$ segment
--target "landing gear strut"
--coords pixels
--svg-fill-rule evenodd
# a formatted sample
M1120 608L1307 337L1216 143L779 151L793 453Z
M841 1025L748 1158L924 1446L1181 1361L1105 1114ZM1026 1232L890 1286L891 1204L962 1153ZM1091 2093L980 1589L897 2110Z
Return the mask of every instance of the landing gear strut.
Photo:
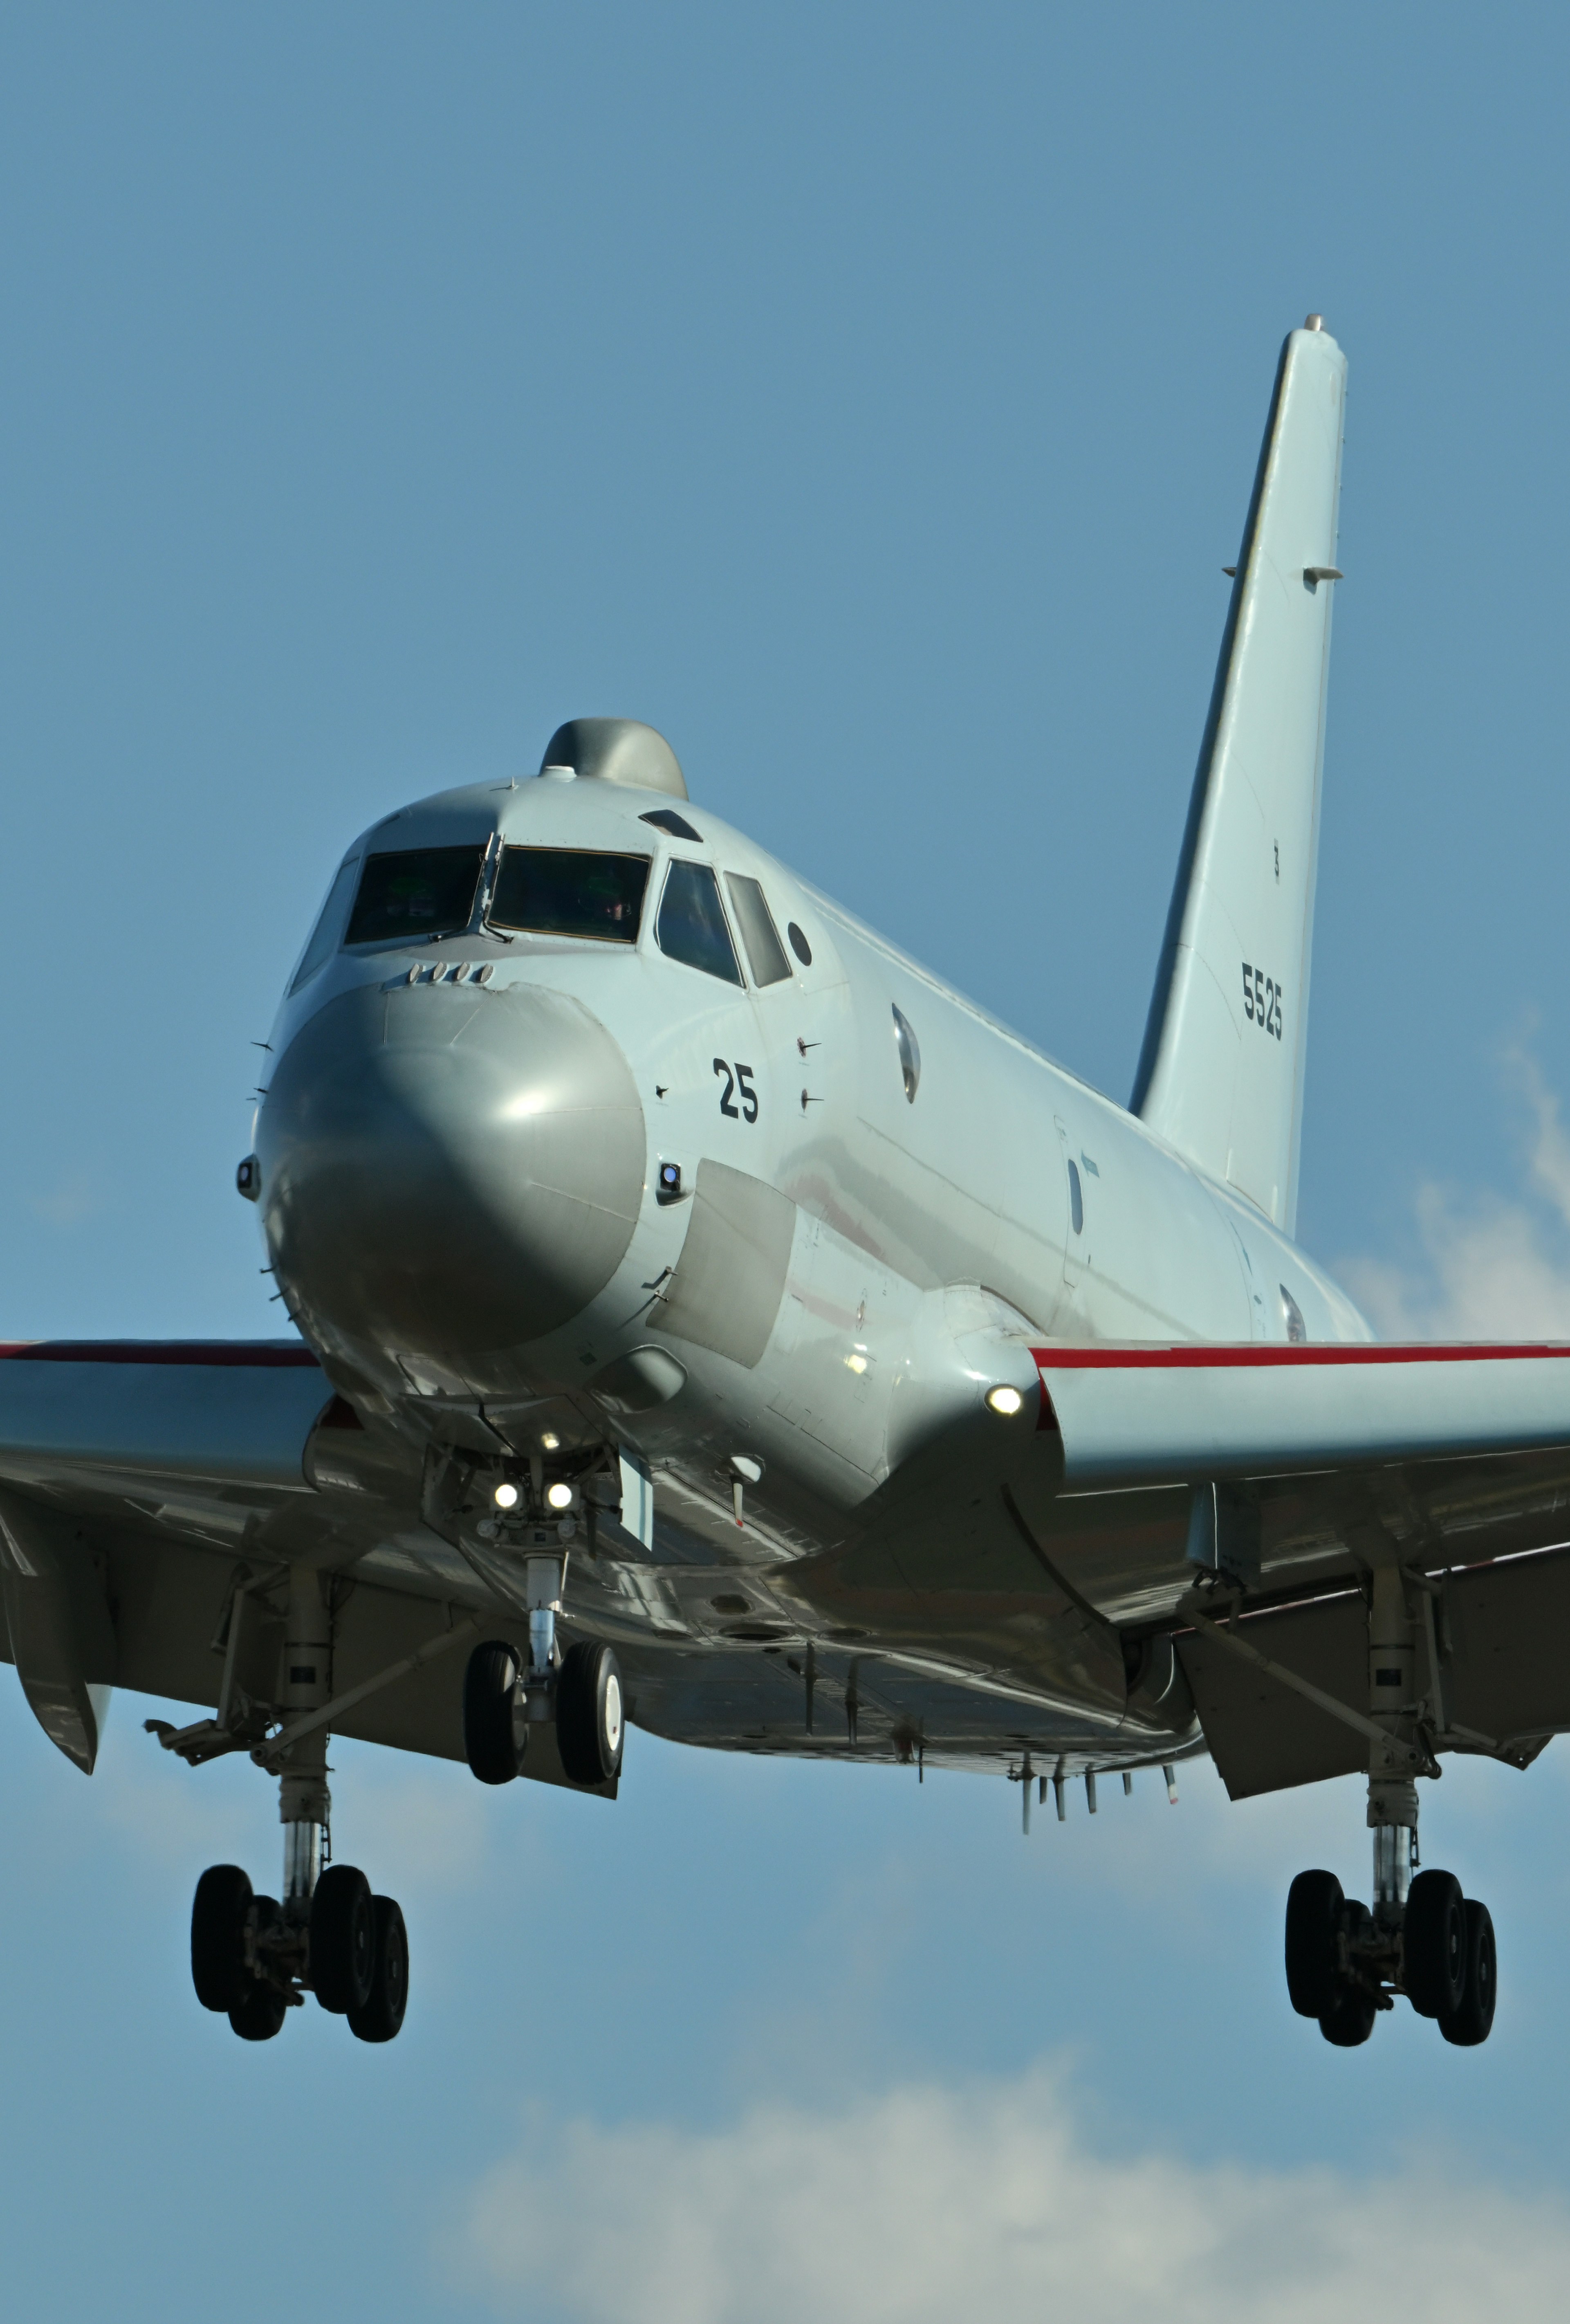
M1339 1881L1327 1870L1304 1871L1291 1883L1286 1914L1286 1970L1290 1998L1299 2015L1317 2019L1325 2039L1338 2047L1357 2047L1370 2037L1376 2015L1403 1993L1418 2015L1435 2020L1444 2039L1458 2046L1475 2046L1489 2038L1495 2007L1496 1955L1492 1917L1484 1904L1464 1897L1459 1882L1446 1870L1419 1870L1417 1775L1439 1774L1424 1740L1422 1711L1415 1686L1417 1629L1408 1598L1409 1582L1394 1569L1374 1573L1369 1618L1371 1716L1385 1735L1371 1750L1367 1821L1373 1835L1373 1908L1345 1898ZM1437 1672L1430 1666L1429 1692L1437 1690ZM1435 1662L1430 1625L1429 1663Z
M345 2017L352 2034L372 2043L393 2039L402 2024L408 1996L409 1954L403 1916L396 1901L372 1895L364 1875L352 1867L330 1864L330 1794L326 1779L327 1730L323 1725L289 1746L277 1762L284 1840L283 1900L256 1895L241 1867L211 1867L197 1882L191 1923L191 1963L197 1997L207 2009L225 2014L239 2038L262 2042L278 2034L289 2007L300 2006L310 1990L325 2010ZM315 1568L290 1569L282 1705L285 1722L321 1709L331 1697L332 1621Z

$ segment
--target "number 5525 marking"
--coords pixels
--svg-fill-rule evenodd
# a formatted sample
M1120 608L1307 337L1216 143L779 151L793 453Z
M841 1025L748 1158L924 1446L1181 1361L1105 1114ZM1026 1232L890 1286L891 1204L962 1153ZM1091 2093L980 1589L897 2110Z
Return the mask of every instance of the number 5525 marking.
M1283 989L1260 969L1244 962L1242 966L1245 1016L1279 1041L1283 1038Z

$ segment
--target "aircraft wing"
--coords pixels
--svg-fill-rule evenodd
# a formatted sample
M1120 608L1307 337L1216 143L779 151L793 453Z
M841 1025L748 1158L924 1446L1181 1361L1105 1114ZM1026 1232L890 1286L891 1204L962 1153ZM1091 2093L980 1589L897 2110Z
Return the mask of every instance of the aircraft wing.
M1523 1766L1552 1734L1570 1728L1570 1669L1558 1647L1570 1598L1570 1347L1469 1344L1034 1349L1042 1386L1037 1436L1051 1446L1058 1512L1082 1544L1078 1570L1097 1577L1126 1623L1160 1568L1159 1535L1200 1585L1180 1602L1178 1651L1212 1754L1234 1797L1362 1769L1368 1764L1366 1612L1362 1586L1375 1566L1393 1564L1419 1578L1435 1748L1482 1751Z
M483 1594L456 1553L419 1521L419 1464L372 1448L303 1345L284 1342L242 1343L50 1342L0 1348L0 1582L9 1655L44 1729L85 1770L94 1764L106 1692L115 1685L215 1709L226 1684L235 1705L275 1695L286 1571L290 1561L312 1563L340 1575L334 1683L340 1696L414 1658L397 1683L379 1686L335 1718L334 1731L442 1756L462 1756L457 1706L463 1646Z
M913 1655L938 1651L980 1684L1079 1708L1081 1729L1068 1767L1115 1764L1176 1710L1169 1663L1152 1651L1171 1639L1211 1753L1235 1797L1346 1772L1368 1764L1366 1577L1382 1563L1424 1576L1432 1607L1430 1692L1445 1705L1436 1748L1489 1751L1518 1766L1570 1722L1570 1671L1554 1647L1570 1589L1570 1348L1216 1346L1033 1347L1042 1396L1010 1425L980 1414L945 1433L887 1480L855 1536L785 1580L824 1618ZM994 1376L1011 1377L1001 1348Z
M903 1465L822 1554L724 1576L581 1560L567 1614L618 1643L633 1717L672 1738L755 1749L997 1759L1051 1732L1070 1767L1160 1757L1186 1686L1220 1770L1235 1796L1352 1770L1366 1761L1363 1577L1394 1562L1430 1582L1444 1748L1487 1749L1519 1765L1570 1720L1570 1677L1556 1647L1570 1588L1570 1348L1032 1348L1042 1396L1011 1425L978 1412ZM477 1626L520 1639L456 1550L422 1521L418 1457L363 1431L299 1343L54 1343L0 1351L0 1574L11 1657L44 1728L80 1766L92 1766L103 1689L116 1684L207 1708L272 1692L287 1564L306 1560L338 1575L337 1636L335 1732L458 1757L458 1674Z

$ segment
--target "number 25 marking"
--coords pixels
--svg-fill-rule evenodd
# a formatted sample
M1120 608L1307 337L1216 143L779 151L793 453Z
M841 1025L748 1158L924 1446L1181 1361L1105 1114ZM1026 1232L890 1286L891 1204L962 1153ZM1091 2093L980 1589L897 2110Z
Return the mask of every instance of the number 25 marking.
M757 1120L759 1109L758 1098L752 1081L753 1067L738 1062L733 1070L721 1057L712 1060L714 1074L723 1077L725 1085L720 1099L720 1111L727 1118L743 1120L750 1125ZM740 1111L731 1101L734 1093L739 1093L743 1102Z
M1242 964L1244 1008L1246 1017L1279 1041L1283 1038L1283 989L1260 969L1246 963Z

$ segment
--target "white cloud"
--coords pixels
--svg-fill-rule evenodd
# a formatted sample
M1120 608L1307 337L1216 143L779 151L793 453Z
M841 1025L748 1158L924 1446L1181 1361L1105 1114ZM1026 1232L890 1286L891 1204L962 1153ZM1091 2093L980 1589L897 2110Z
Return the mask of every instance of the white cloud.
M1416 1271L1365 1258L1344 1261L1336 1272L1382 1336L1398 1340L1540 1337L1570 1340L1570 1136L1559 1120L1557 1103L1531 1059L1517 1050L1506 1062L1531 1120L1528 1186L1521 1200L1486 1196L1464 1201L1436 1184L1420 1187L1416 1206L1426 1265Z
M1059 2077L1042 2069L1018 2080L952 2090L912 2085L833 2112L761 2106L719 2132L688 2132L667 2125L535 2126L520 2153L489 2174L473 2200L456 2259L462 2273L505 2315L555 2314L579 2324L795 2324L804 2317L882 2324L952 2324L955 2317L982 2315L1010 2324L1062 2314L1079 2324L1317 2324L1325 2314L1389 2307L1445 2324L1503 2313L1523 2324L1560 2316L1570 2254L1570 2214L1561 2203L1444 2180L1432 2167L1356 2179L1320 2168L1282 2172L1203 2166L1156 2153L1121 2160L1095 2153L1079 2130Z

